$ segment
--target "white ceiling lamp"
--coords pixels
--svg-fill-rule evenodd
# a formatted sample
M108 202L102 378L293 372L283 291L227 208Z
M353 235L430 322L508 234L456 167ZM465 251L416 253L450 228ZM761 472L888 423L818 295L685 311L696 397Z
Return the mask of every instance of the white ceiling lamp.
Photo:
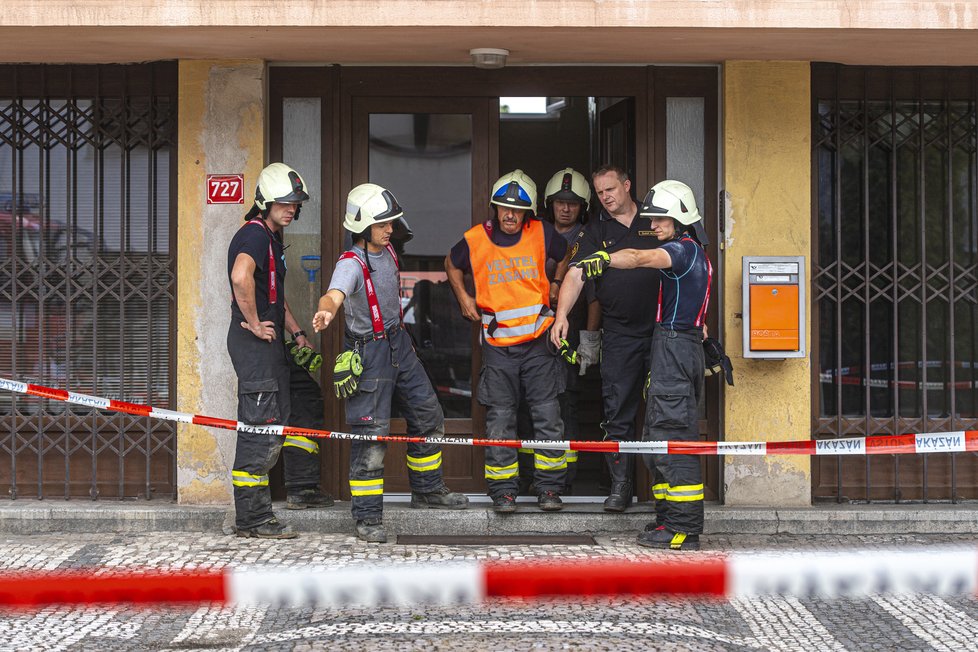
M494 48L472 48L469 52L472 58L473 65L477 68L492 69L496 69L504 67L507 58L510 52L506 49Z

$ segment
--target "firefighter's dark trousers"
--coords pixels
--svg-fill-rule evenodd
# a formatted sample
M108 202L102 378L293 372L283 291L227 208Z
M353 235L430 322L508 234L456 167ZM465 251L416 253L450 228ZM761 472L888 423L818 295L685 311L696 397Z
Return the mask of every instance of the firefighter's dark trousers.
M672 440L685 441L698 440L698 404L703 391L704 363L701 331L673 331L657 327L652 337L651 370L643 441L658 440ZM653 476L652 493L656 500L656 509L660 524L675 532L698 534L703 532L704 514L703 506L704 490L700 458L694 455L642 455Z
M240 326L240 319L232 318L227 337L227 346L238 381L238 421L250 425L282 425L287 424L291 413L290 393L290 371L286 350L280 338L267 343ZM239 430L237 434L235 457L232 472L232 482L235 502L236 526L240 529L251 529L274 519L267 474L277 461L284 439L278 433L258 434ZM281 334L281 327L275 330Z
M444 416L436 395L415 351L410 336L400 326L388 330L386 338L362 340L347 336L346 349L359 350L363 366L357 392L346 400L346 418L354 435L385 436L389 434L392 406L396 405L400 414L406 419L409 436L444 437ZM357 520L382 518L386 443L366 441L352 441L350 464L350 486L352 498L352 514ZM443 486L441 446L434 444L414 444L407 444L408 479L413 492L430 493Z
M529 409L533 433L538 440L563 440L563 429L557 397L563 383L558 380L564 372L558 364L558 360L546 345L547 333L532 341L507 347L496 347L484 342L482 348L483 362L478 389L478 401L487 408L487 434L489 439L517 439L517 412L522 397ZM489 495L494 498L506 494L517 496L519 482L518 453L514 448L490 446L485 451L485 473ZM561 450L536 449L534 453L534 481L537 492L553 491L559 494L564 488L566 477L566 457Z
M602 381L603 413L602 427L606 441L636 441L635 421L641 402L641 393L649 368L649 356L651 341L648 336L634 336L615 331L611 332L605 330L602 337L600 370ZM632 482L631 472L624 469L632 469L634 465L628 454L605 454L605 461L609 468L613 482L626 480Z
M295 436L285 436L283 447L285 487L289 494L298 493L305 489L318 489L320 484L320 447L318 438ZM323 397L320 386L308 371L298 366L290 356L289 361L290 375L291 414L288 422L289 426L321 430L325 429Z

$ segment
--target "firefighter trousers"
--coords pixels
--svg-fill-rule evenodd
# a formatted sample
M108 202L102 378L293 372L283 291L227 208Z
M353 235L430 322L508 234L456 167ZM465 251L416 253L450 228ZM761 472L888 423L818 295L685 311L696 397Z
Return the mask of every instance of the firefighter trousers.
M704 363L701 331L678 331L656 328L652 338L651 369L643 441L662 440L691 441L699 439L698 419L699 413L699 402L703 392ZM659 523L671 531L692 534L702 534L704 519L704 488L700 456L664 454L642 456L653 475L652 494L656 501L656 510Z
M559 366L558 359L547 347L548 332L532 341L505 347L496 347L484 342L482 348L483 362L478 389L478 401L487 408L487 435L489 439L517 439L517 409L522 397L528 407L534 435L537 439L558 441L563 439L563 427L557 395L562 389L562 383L558 382L564 372ZM514 448L491 446L485 452L485 474L489 495L494 498L503 495L517 496L519 483L518 450ZM534 483L537 492L552 491L559 494L564 490L567 464L564 450L535 449L534 454Z
M290 388L290 373L286 349L280 339L267 343L240 326L240 319L231 318L227 339L227 346L238 381L238 421L250 425L283 425L288 423L291 411ZM260 434L238 430L232 478L237 528L252 529L274 519L267 474L277 461L283 442L283 436L275 433Z
M306 489L318 489L320 485L320 446L316 438L289 435L285 437L282 451L286 492L294 495ZM297 365L293 358L289 355L291 412L288 423L291 426L321 430L325 429L323 396L320 386L307 370Z
M380 339L347 337L346 350L357 350L362 359L363 369L356 393L346 399L346 419L354 435L385 436L389 434L392 407L406 419L409 436L444 437L444 415L430 381L416 353L409 334L398 325L388 330L385 337ZM350 485L353 517L358 520L382 518L384 485L384 462L386 442L352 441L350 464ZM410 486L413 492L428 493L444 487L442 472L442 453L439 444L407 444L407 465Z

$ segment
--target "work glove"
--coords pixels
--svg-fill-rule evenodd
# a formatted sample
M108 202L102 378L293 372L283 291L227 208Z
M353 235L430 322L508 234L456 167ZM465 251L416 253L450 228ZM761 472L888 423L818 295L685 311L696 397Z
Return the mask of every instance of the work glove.
M334 387L337 398L345 398L351 396L357 391L359 376L362 374L363 368L361 359L358 353L354 351L345 351L338 356L334 367Z
M703 341L705 366L704 376L720 375L722 371L728 385L734 385L732 364L719 341L713 338L708 338Z
M560 346L557 352L568 364L577 364L578 360L577 352L570 348L569 342L565 339L560 339Z
M647 397L650 386L651 376L651 370L647 374L642 390L642 398L647 401Z
M599 363L600 355L601 332L582 330L580 333L580 343L576 353L577 362L580 366L579 375L584 375L588 366Z
M603 273L610 265L610 255L603 250L599 250L575 263L574 266L581 269L585 279L594 279L600 277Z
M314 374L322 365L323 360L322 356L310 347L304 346L300 346L293 340L290 347L290 352L297 366L305 369Z

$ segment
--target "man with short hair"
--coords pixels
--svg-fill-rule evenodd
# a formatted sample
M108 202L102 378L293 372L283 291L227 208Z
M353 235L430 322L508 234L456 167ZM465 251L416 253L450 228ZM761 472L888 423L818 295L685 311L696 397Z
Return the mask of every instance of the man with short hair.
M648 370L650 345L655 315L648 302L658 294L659 274L655 269L611 269L595 283L596 296L601 308L601 333L582 331L578 357L596 361L600 352L604 419L601 425L607 441L632 441L636 440L635 421L641 400L641 390ZM638 216L638 208L631 196L631 182L626 171L607 164L592 173L592 183L602 207L596 219L589 220L572 249L571 257L574 264L600 250L611 252L626 248L649 250L660 245L652 232L649 220ZM610 494L603 504L606 511L621 512L632 502L634 455L611 453L605 455L612 481ZM571 268L564 277L560 292L555 323L550 336L558 347L569 331L568 315L584 288L584 279L579 269Z

